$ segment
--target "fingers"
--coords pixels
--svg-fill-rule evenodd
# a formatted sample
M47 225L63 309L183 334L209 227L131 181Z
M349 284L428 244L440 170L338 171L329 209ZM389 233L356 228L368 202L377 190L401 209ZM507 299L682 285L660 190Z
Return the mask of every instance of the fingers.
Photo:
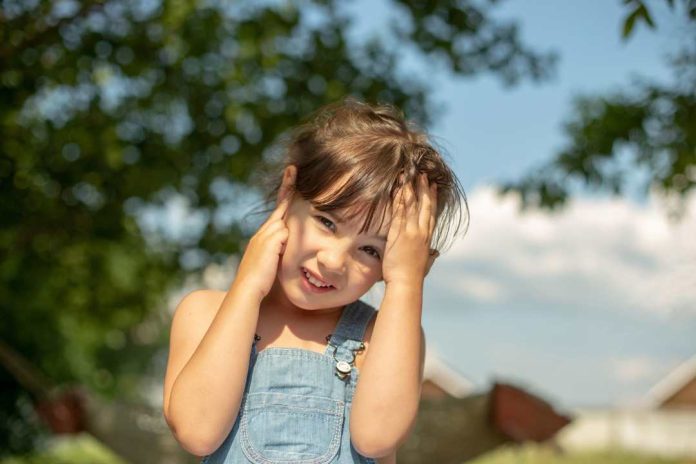
M297 169L294 165L290 165L285 168L280 188L278 193L277 204L278 204L286 197L290 194L295 183L297 171Z
M429 186L431 202L430 208L429 233L431 238L437 221L438 198L437 193L437 184L438 183L434 182Z
M392 229L396 232L407 229L422 236L429 244L436 224L437 208L437 186L435 182L429 185L426 173L420 173L416 179L415 186L410 183L404 183L398 188L393 201L392 220Z
M429 237L432 236L436 221L437 203L437 184L434 182L428 186L427 176L424 172L418 175L415 188L409 183L403 184L398 190L394 200L394 219L400 218L404 223L413 225L420 230L426 231Z
M421 231L426 231L428 244L430 243L436 222L437 202L437 183L434 182L428 186L428 179L426 174L422 172L419 176L417 187L420 200L420 207L418 211L418 226ZM428 259L426 265L426 270L425 275L427 276L432 266L439 255L439 251L431 248L428 252Z
M281 185L278 192L278 195L275 209L269 217L266 223L269 223L279 219L284 219L289 205L292 198L292 189L295 183L296 175L296 166L290 165L285 169Z
M427 231L428 241L431 238L436 224L437 208L437 183L433 182L432 184L428 185L427 175L423 172L419 177L417 184L420 207L417 213L418 225L418 229Z
M285 217L288 207L290 203L291 195L285 195L278 203L275 210L272 212L267 221L269 223Z
M428 236L428 243L430 243L435 225L436 221L437 199L437 183L434 182L430 185L428 185L427 175L424 174L421 185L422 193L422 207L420 211L420 215L421 225L427 230ZM425 275L427 276L432 266L439 255L439 251L430 248L427 262Z
M407 218L412 218L414 214L417 203L418 185L416 185L415 191L411 182L405 184L401 187L403 198L403 211L407 216Z
M398 220L400 225L407 224L409 218L413 217L413 208L415 204L416 195L411 184L412 183L403 183L398 189L394 199L394 215L393 213L394 220ZM403 174L401 178L403 182Z
M427 183L428 183L426 174L420 174L418 181L418 194L420 198L420 209L418 213L418 224L420 229L428 231L430 233L430 223L432 200Z
M390 228L389 235L392 239L399 234L403 225L404 221L404 189L402 185L397 191L394 198L392 205L392 215Z

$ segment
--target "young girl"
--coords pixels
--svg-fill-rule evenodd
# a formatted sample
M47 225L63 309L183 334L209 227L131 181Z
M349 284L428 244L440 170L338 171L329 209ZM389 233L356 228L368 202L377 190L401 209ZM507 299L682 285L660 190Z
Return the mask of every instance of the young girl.
M185 296L176 309L171 328L170 351L164 385L164 415L179 444L208 463L394 463L397 448L407 439L419 406L425 344L421 323L423 281L454 221L461 216L461 200L467 201L457 179L425 136L390 106L372 106L352 99L320 109L314 118L294 131L286 147L282 179L270 194L277 199L275 209L250 239L228 292L197 290ZM385 282L385 294L378 311L359 299L378 281Z

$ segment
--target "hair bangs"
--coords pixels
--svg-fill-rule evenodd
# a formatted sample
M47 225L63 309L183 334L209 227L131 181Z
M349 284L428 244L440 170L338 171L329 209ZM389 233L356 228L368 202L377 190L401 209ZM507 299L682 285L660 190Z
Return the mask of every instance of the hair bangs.
M380 230L391 207L393 188L385 188L385 185L394 184L394 176L380 175L374 170L363 170L366 172L355 172L347 177L339 188L330 188L330 182L324 190L308 200L318 211L332 212L344 222L350 222L357 218L362 221L359 231L360 235L371 230L374 223L378 223L376 230Z

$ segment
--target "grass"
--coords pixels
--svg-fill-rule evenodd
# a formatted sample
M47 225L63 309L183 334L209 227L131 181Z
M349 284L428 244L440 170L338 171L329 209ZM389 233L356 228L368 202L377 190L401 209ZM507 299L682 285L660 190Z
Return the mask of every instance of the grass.
M117 456L90 435L86 434L81 434L77 436L55 437L51 438L48 444L44 450L21 456L12 456L0 460L0 464L126 464L122 459Z
M468 464L696 464L696 459L672 459L633 453L619 450L607 451L560 453L551 448L538 445L531 445L515 446L511 445L502 447L467 463Z
M621 451L558 453L549 447L531 444L520 446L506 445L465 464L696 464L696 459L670 459ZM82 434L75 437L57 437L51 440L45 450L24 456L16 456L0 459L0 464L127 464L88 434Z

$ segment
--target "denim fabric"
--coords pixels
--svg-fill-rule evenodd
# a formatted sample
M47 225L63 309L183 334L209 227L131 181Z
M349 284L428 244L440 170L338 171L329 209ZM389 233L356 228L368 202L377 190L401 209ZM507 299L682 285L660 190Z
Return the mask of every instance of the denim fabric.
M243 463L266 464L319 464L376 463L373 459L361 456L350 443L349 422L353 395L358 379L358 370L353 364L353 351L359 349L366 327L377 311L371 306L358 300L346 306L326 348L323 353L298 348L268 347L257 354L255 341L252 346L248 375L238 417L226 439L214 453L203 458L201 464L222 464ZM351 373L343 380L337 375L336 364L340 359L351 363Z

